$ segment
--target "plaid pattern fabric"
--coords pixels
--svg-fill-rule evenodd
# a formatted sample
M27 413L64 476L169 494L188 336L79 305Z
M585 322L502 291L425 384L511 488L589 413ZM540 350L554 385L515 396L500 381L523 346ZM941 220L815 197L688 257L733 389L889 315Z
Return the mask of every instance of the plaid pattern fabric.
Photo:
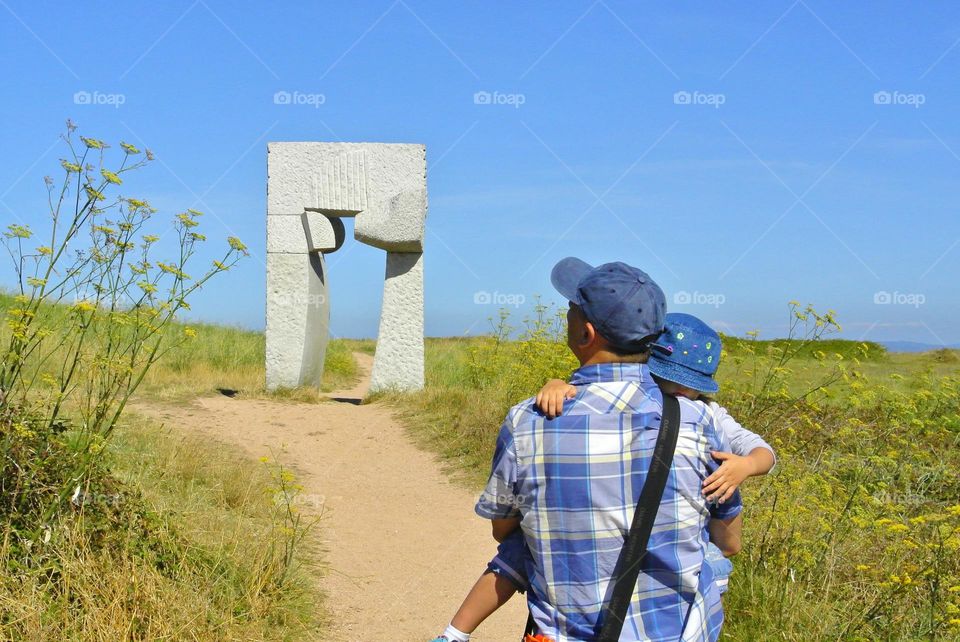
M570 382L579 389L576 397L565 404L562 417L547 421L530 398L511 409L498 435L489 481L475 508L479 515L488 519L521 518L521 528L530 553L528 603L540 632L560 642L594 640L602 624L601 610L609 596L610 580L647 473L658 433L663 397L644 366L637 364L598 364L578 369ZM710 450L730 450L726 441L714 425L708 405L681 398L681 423L674 461L641 570L637 587L620 640L716 640L722 623L722 606L709 566L704 564L708 519L734 517L742 508L739 493L723 506L709 505L701 492L702 481L720 465L710 455Z

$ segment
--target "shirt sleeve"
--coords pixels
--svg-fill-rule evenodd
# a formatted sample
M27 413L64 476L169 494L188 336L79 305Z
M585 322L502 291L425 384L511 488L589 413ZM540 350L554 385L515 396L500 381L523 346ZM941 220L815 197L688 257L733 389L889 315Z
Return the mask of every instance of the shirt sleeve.
M767 449L773 456L776 464L776 455L772 447L761 437L755 433L745 428L732 417L725 408L712 401L711 405L714 415L714 421L717 428L726 438L729 443L731 452L739 456L746 456L753 450L759 447Z
M497 439L491 467L491 472L486 486L475 506L475 511L479 516L489 519L506 519L520 516L520 504L516 490L517 478L517 458L510 417L508 416L501 427Z
M735 452L731 450L731 445L727 434L719 421L720 413L716 412L717 408L723 410L722 414L739 427L737 423L720 406L715 406L711 426L711 439L712 449L716 451ZM739 514L743 509L742 497L739 488L730 498L722 504L718 503L709 503L708 507L711 517L717 519L730 519ZM720 462L708 456L707 475L711 474L720 467Z
M739 489L734 492L731 498L722 504L716 503L709 504L709 509L711 518L724 520L732 518L742 512L743 508L742 498Z

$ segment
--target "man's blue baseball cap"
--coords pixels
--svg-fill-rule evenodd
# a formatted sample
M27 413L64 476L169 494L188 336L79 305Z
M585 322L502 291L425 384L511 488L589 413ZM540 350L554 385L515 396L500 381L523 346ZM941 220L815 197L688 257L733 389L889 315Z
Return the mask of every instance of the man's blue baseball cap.
M653 375L703 393L716 393L720 387L714 378L719 363L722 347L719 335L705 323L695 316L683 313L671 313L666 315L666 330L654 344L648 363L648 368Z
M579 306L600 335L618 349L628 352L643 352L650 346L644 339L653 335L658 335L663 331L666 313L666 301L663 291L645 272L621 262L608 263L594 267L579 259L569 257L561 260L554 267L551 274L551 282L560 294Z

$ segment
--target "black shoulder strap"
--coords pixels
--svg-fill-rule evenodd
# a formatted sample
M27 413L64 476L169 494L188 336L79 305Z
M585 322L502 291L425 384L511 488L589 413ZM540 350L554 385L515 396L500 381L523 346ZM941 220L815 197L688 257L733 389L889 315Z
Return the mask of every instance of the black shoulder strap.
M680 421L680 408L678 400L673 395L663 395L663 411L660 429L647 476L641 492L630 530L620 554L612 581L614 585L610 600L604 609L603 624L597 642L615 642L619 639L625 617L637 584L640 567L660 504L672 464L677 441Z

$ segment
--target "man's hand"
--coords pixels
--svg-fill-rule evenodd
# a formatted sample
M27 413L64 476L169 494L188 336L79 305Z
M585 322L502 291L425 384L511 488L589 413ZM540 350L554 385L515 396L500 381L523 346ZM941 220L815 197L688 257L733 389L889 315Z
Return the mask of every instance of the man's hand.
M557 379L550 379L536 395L536 404L545 415L550 419L554 418L561 415L563 406L565 400L574 398L578 389L564 381Z
M755 463L748 457L738 456L728 452L714 451L710 454L716 459L722 461L721 466L703 481L703 492L711 502L723 503L731 497L743 481L755 472Z

